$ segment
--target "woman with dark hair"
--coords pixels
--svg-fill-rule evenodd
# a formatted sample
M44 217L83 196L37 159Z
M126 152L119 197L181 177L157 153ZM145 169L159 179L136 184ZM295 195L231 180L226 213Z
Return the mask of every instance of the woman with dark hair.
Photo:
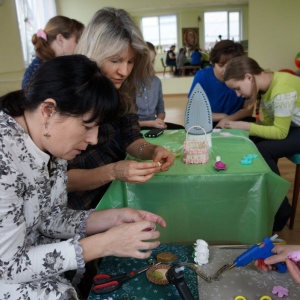
M247 130L250 134L258 149L271 169L277 174L280 175L277 163L279 158L291 156L300 152L300 78L294 75L288 73L265 71L254 59L247 57L239 57L231 60L228 64L224 75L224 79L227 86L235 91L237 95L249 98L250 100L249 106L254 107L257 98L261 98L260 102L263 114L261 119L254 123L239 121L229 121L225 123L225 128L233 128ZM291 207L286 196L275 217L273 231L281 231L287 222L291 214Z
M69 18L64 16L55 16L48 21L44 29L39 29L32 37L32 42L34 46L36 56L26 70L23 79L22 84L22 88L25 88L36 70L45 62L58 56L64 55L68 55L73 54L76 46L84 29L84 25L80 22L74 19Z
M243 46L239 43L234 42L230 40L222 40L215 44L215 45L211 51L210 56L210 60L213 66L205 68L198 71L195 76L190 90L189 95L191 94L196 84L199 83L204 90L209 100L212 112L213 122L213 127L223 128L227 120L237 120L246 119L250 121L255 121L251 117L254 109L248 107L248 100L242 97L238 97L231 89L226 86L223 79L224 72L227 64L232 58L244 55L244 51Z
M81 54L55 58L45 63L38 69L25 90L10 93L0 98L0 155L1 159L0 178L0 299L74 299L78 299L75 289L69 280L64 275L66 271L77 270L72 283L77 284L85 270L85 263L100 257L112 255L124 257L129 256L143 259L149 257L152 249L159 245L159 241L150 241L159 237L159 231L144 231L155 227L155 223L165 226L164 220L159 216L143 211L126 208L97 211L75 211L67 208L67 160L72 159L86 149L88 145L97 143L99 123L111 121L118 110L119 100L118 94L112 83L102 75L96 64Z

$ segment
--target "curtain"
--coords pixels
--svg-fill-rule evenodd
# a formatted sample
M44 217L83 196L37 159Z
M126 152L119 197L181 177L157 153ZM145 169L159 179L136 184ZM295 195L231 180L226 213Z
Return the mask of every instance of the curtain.
M25 67L27 67L35 56L34 46L31 41L32 35L37 32L38 28L42 28L42 30L50 18L51 18L57 14L55 0L15 0L17 14L21 41L22 45L23 56L24 62Z

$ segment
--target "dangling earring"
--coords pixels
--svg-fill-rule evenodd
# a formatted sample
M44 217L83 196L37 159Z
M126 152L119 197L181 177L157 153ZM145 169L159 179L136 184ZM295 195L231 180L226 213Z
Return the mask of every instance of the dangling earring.
M51 137L51 136L48 131L48 125L49 124L45 123L45 129L43 135L43 136L47 138L47 139Z

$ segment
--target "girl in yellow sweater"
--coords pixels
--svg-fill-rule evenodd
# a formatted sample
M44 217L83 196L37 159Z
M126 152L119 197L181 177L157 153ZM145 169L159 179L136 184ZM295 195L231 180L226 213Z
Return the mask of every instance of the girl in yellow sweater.
M300 153L300 77L286 73L266 71L260 67L256 61L248 57L237 57L229 61L225 71L224 79L227 86L236 91L237 95L251 99L250 105L254 105L256 100L261 98L261 104L263 116L262 120L258 119L256 123L252 123L240 121L228 121L224 128L231 128L247 130L252 138L261 154L272 170L280 176L280 173L277 164L279 158L285 157ZM285 198L276 215L273 231L281 231L290 217L291 209L287 198Z

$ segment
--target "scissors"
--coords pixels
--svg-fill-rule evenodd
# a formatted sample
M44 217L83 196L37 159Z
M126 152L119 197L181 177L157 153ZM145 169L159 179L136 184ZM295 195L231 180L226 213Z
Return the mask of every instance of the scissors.
M261 299L258 300L271 300L273 299L269 296L265 295L259 298ZM237 296L233 299L236 300L248 300L243 296Z
M109 293L116 290L120 288L123 283L140 274L149 269L154 264L132 271L128 273L123 273L115 275L103 274L99 274L95 275L93 279L94 283L92 290L95 294L104 294ZM156 264L156 265L160 264L160 262Z

